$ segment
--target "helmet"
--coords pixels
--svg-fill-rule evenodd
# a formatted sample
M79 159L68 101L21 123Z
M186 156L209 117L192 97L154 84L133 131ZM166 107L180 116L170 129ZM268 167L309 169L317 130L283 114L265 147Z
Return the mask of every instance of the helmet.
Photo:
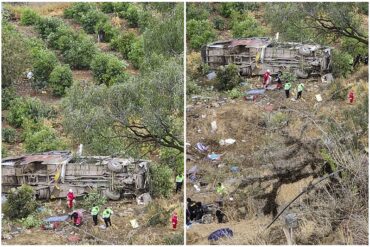
M69 189L69 192L73 192L73 190L71 189Z
M267 72L270 73L270 71L271 70L267 69Z

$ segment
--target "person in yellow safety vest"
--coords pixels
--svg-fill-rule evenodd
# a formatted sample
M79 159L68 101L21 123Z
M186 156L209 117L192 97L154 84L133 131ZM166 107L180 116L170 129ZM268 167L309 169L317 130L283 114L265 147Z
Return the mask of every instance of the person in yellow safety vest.
M102 214L102 216L104 220L106 227L107 228L110 226L108 225L112 226L112 224L110 218L112 214L113 216L113 212L110 208L106 207Z
M94 205L93 206L91 212L92 218L93 216L93 220L95 227L98 223L98 218L99 210L100 210L98 206Z
M284 86L284 89L286 94L286 98L289 98L289 92L291 87L291 83L290 82L286 82Z
M216 192L222 197L225 193L225 187L221 184L223 183L218 183L218 184L216 188Z
M300 97L301 98L303 90L304 90L304 85L301 81L298 85L298 86L297 101Z
M179 174L176 176L176 193L179 191L181 191L183 182L184 180L184 176Z

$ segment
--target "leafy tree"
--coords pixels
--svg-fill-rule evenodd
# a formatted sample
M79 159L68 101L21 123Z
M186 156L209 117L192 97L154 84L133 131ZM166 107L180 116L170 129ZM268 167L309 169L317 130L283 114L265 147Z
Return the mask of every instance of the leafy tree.
M72 41L78 39L78 34L73 29L66 25L60 25L56 30L56 31L50 34L47 39L48 44L51 48L63 51L68 50Z
M167 198L171 195L174 188L174 182L172 181L174 176L173 172L168 166L162 165L154 165L150 166L150 178L151 176L150 183L151 193L154 197L158 197L162 196Z
M2 128L2 141L8 143L12 143L16 142L17 138L17 133L15 129L10 127L8 128Z
M99 54L95 55L91 63L91 67L94 77L100 85L101 84L105 84L108 86L114 84L116 78L122 74L123 70L126 66L124 63L115 56L110 54L101 53L97 53Z
M144 39L140 38L133 43L130 50L128 54L128 58L132 63L135 68L140 68L140 67L143 62L145 54L143 47L143 40Z
M132 48L133 42L134 44L137 40L135 33L131 32L125 32L120 35L115 37L110 44L112 48L113 49L119 51L126 60Z
M361 6L367 3L359 3L349 2L347 3L281 3L277 4L275 3L267 4L265 12L266 18L274 30L279 31L285 39L291 39L293 38L298 41L305 41L310 40L315 41L325 39L334 42L341 37L346 37L356 39L359 43L368 44L368 36L366 27L363 24L361 12Z
M20 21L21 24L26 26L31 25L33 25L37 23L38 22L40 18L36 12L29 8L27 8L22 10Z
M113 13L114 11L114 2L102 2L99 6L102 11L102 12L107 13Z
M74 85L68 93L63 103L64 127L73 139L80 141L92 149L102 152L110 149L116 152L128 152L129 148L139 150L142 145L162 146L176 149L183 152L182 128L183 108L183 67L179 60L171 59L163 62L160 68L137 77L130 78L127 82L113 85L109 87L103 86L86 86L79 84ZM96 140L100 142L92 145Z
M92 3L80 2L76 2L71 5L71 7L65 9L64 12L64 16L65 18L74 19L79 22L80 22L84 15L88 12L96 8L94 6Z
M128 21L130 27L138 27L139 20L140 14L140 9L134 4L130 4L126 11L125 12L124 16Z
M56 150L64 150L67 148L67 144L60 138L57 135L56 131L52 128L42 123L38 122L34 123L28 121L24 126L25 129L23 135L25 148L27 152L32 152L30 153L38 152L42 152Z
M217 71L217 78L216 76L217 81L216 88L221 91L224 90L230 90L232 89L239 84L240 80L241 80L238 67L234 64L230 64L224 67L220 67Z
M5 216L10 219L16 219L25 218L36 210L37 205L32 187L24 184L20 187L16 189L12 189L8 195L7 200L4 205L2 210Z
M88 36L84 35L79 35L77 39L69 41L65 48L62 52L63 58L65 63L69 64L73 69L84 69L89 68L93 57L96 53L97 49L94 43Z
M86 32L91 34L94 33L95 33L96 27L97 25L101 25L101 23L106 23L108 20L107 16L103 13L101 11L95 10L90 10L90 11L83 15L80 21L81 24L83 28Z
M241 38L256 37L265 35L266 32L263 26L259 24L257 20L252 16L250 12L248 12L245 14L239 14L238 12L234 12L230 15L232 15L232 33L234 38Z
M94 205L100 207L106 204L107 202L107 198L98 191L97 190L93 190L83 197L82 205L85 209L90 210Z
M332 71L335 77L346 77L352 70L353 57L348 53L335 50L332 53L332 62L333 66Z
M2 89L1 99L2 105L1 103L2 109L2 110L6 110L10 107L11 103L11 101L17 97L16 92L15 94L15 89L12 87L7 87Z
M17 128L22 126L23 122L27 119L33 120L35 122L43 118L51 118L55 116L55 110L51 107L42 103L39 99L18 97L12 100L6 120L10 123L9 124Z
M28 48L24 38L17 32L14 29L9 23L3 21L2 26L2 53L1 57L2 61L1 65L2 67L2 88L7 87L11 85L18 80L21 76L29 67L31 63L31 56Z
M204 45L212 41L216 38L216 34L212 24L209 20L203 20L199 21L195 20L189 20L191 21L187 21L187 34L191 49L199 49Z
M33 78L32 85L34 88L41 89L47 86L49 79L49 77L54 68L58 65L59 62L55 54L51 51L44 49L35 49L32 51L33 67Z
M50 34L56 32L58 28L59 27L63 25L64 25L63 21L60 19L52 17L47 17L45 18L39 18L41 19L37 22L36 27L37 30L40 34L43 40L44 39L45 41Z
M153 53L162 54L168 56L179 55L183 53L183 29L184 25L183 20L183 6L178 4L173 6L173 8L166 12L161 14L159 19L150 23L146 29L143 35L144 39L144 44L143 45L146 56Z
M188 20L194 19L195 20L207 20L210 15L210 9L206 8L209 7L204 4L206 3L188 3L186 7L186 16Z
M57 65L53 70L50 75L49 83L53 91L53 94L57 96L63 96L65 93L66 88L70 87L72 85L73 81L73 77L72 72L68 65Z

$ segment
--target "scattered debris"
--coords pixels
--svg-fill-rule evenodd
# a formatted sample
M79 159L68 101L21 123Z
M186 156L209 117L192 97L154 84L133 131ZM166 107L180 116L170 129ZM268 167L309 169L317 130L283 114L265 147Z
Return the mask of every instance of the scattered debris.
M235 166L232 166L230 169L230 171L234 173L238 173L239 171L239 167Z
M134 227L134 229L139 227L139 225L136 219L132 219L134 220L130 220L130 222L133 229Z
M229 228L222 228L220 229L215 231L210 234L208 238L209 241L216 241L220 239L221 238L225 238L223 237L229 238L233 237L233 231Z
M208 147L203 144L199 142L196 144L197 151L198 150L201 152L207 151L208 149Z
M236 141L235 139L229 138L228 139L224 139L226 140L222 139L220 140L219 143L221 146L226 145L231 145L235 143Z
M217 129L217 125L216 121L212 121L211 124L211 132L214 133Z
M69 242L76 243L80 241L81 241L81 237L78 235L72 235L67 238L67 239Z
M323 101L322 100L321 94L316 94L318 95L315 95L317 101L319 102Z
M322 83L330 83L335 80L334 79L334 78L332 74L330 73L323 75L321 78Z
M221 159L221 155L219 154L212 153L207 156L209 158L207 159L214 160L220 160Z
M212 73L207 74L207 78L208 80L212 80L216 78L217 75L216 72L212 71L214 72L210 72Z
M149 193L145 193L137 197L137 201L138 205L147 205L150 201L151 203L152 199Z

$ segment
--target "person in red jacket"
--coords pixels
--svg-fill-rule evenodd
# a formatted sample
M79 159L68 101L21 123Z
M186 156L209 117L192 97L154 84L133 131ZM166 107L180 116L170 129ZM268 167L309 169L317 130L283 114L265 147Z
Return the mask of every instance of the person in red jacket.
M73 208L73 204L75 199L75 196L72 190L73 189L69 189L69 191L67 195L68 208L71 209Z
M75 226L80 226L82 224L83 216L82 212L78 210L76 211L74 211L71 215L71 219L73 219L73 222Z
M266 88L270 82L271 79L270 70L268 70L264 73L263 78L263 84L264 88Z
M176 230L178 219L177 214L178 213L174 212L172 218L172 224L173 230Z
M348 95L349 102L351 105L354 101L354 96L355 98L353 90L351 90Z

